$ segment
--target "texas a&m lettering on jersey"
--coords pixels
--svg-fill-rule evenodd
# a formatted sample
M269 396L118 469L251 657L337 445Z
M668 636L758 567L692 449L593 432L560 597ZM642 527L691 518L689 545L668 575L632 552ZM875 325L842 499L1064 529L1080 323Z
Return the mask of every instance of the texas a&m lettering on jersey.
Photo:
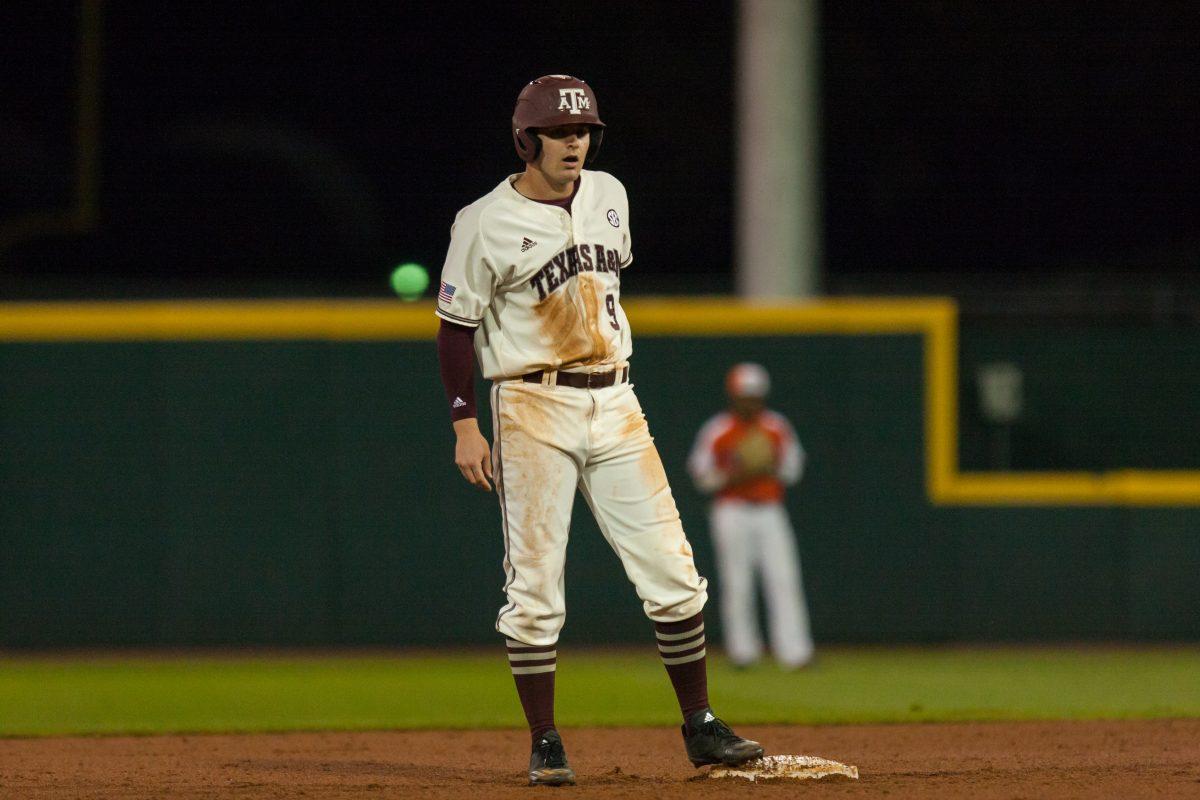
M556 290L581 272L598 272L611 273L619 277L620 265L619 252L613 248L607 248L599 244L590 245L585 243L573 246L555 256L528 280L528 284L537 290L539 301L545 300L548 295Z
M481 330L473 339L483 376L496 381L540 370L575 370L598 371L628 362L633 348L627 318L620 304L620 273L632 263L628 202L623 185L610 174L584 169L569 209L527 199L512 186L514 175L459 213L451 233L451 240L441 278L446 285L455 287L452 294L438 294L437 314L445 320Z

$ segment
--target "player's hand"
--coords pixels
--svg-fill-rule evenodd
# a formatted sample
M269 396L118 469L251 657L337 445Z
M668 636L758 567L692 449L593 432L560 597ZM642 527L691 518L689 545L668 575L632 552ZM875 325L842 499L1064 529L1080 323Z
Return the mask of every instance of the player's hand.
M484 491L491 491L492 470L489 444L479 430L477 420L473 418L454 421L453 426L457 436L455 451L455 464L468 482Z

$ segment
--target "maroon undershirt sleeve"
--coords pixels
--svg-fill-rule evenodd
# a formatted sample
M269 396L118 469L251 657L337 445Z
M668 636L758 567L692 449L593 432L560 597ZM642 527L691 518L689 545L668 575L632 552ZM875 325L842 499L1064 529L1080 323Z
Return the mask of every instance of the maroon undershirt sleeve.
M475 353L473 343L475 328L461 325L442 320L437 337L437 346L441 376L450 412L452 422L462 419L475 418L477 413L474 386Z

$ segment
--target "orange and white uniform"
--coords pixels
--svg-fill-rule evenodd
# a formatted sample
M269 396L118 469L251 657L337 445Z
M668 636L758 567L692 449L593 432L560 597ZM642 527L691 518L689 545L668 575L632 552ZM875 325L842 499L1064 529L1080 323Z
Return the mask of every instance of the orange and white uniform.
M755 579L761 575L772 652L782 666L793 669L809 662L814 652L795 537L783 501L785 488L798 482L804 469L805 453L790 423L781 414L765 409L751 420L726 412L718 413L701 428L689 457L688 468L699 490L715 495L710 520L720 582L720 605L727 653L735 664L745 665L758 661L764 649L757 621ZM729 483L737 469L737 450L747 436L764 435L771 444L773 470L737 483Z
M702 492L715 493L717 500L738 500L754 503L778 503L782 501L785 487L796 483L801 476L805 454L791 425L781 414L765 409L756 419L747 421L729 412L723 412L715 416L702 428L689 462L689 469ZM746 437L760 431L771 443L775 455L776 471L772 474L758 476L731 486L727 480L734 467L738 447Z

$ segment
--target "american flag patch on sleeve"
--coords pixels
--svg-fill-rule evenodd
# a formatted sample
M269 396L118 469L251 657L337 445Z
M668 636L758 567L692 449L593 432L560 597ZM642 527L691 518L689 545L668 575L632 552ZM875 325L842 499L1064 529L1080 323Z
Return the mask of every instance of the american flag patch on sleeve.
M441 280L438 295L438 301L448 304L452 301L456 288L456 287Z

